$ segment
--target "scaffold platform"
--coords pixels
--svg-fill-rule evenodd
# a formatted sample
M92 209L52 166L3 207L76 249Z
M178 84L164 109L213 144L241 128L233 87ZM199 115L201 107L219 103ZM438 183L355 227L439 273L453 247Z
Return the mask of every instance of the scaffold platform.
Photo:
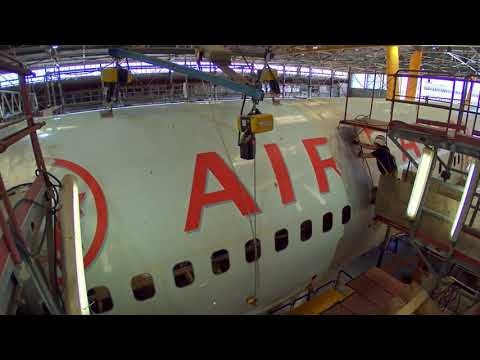
M383 121L372 118L373 105L375 89L373 88L369 115L352 119L347 119L348 109L348 90L345 105L344 119L339 121L339 126L343 125L372 130L385 133L397 145L396 139L403 139L419 143L438 149L444 149L456 153L460 153L480 159L480 130L475 129L479 112L479 97L475 105L470 102L474 85L480 86L480 81L470 76L458 76L454 74L437 72L421 71L414 72L405 70L399 70L394 74L389 75L394 81L394 91L391 99L387 99L391 104L390 117L389 121ZM442 80L450 84L452 89L450 94L443 98L433 98L421 93L423 81ZM420 84L420 92L413 98L407 98L398 92L397 83L404 78L415 78ZM414 119L398 119L395 115L395 103L404 103L416 106L416 115ZM420 110L425 107L434 108L444 112L448 121L440 121L436 119L427 119L420 115ZM458 85L462 85L462 92L457 96L459 92L455 90ZM401 151L408 157L407 153L400 147Z
M341 119L340 124L345 125L347 125L364 129L370 129L375 131L384 132L386 133L388 130L388 122L378 120L370 119L366 118L368 119L362 119L342 120Z
M471 98L475 86L480 87L480 81L472 76L458 76L454 74L426 71L398 70L395 74L387 74L393 86L391 97L386 99L391 102L390 117L389 121L372 120L372 113L375 89L373 88L369 114L352 119L347 119L348 109L348 90L343 120L338 123L342 125L382 132L394 143L409 161L407 173L411 162L417 169L420 165L401 145L399 141L406 140L424 145L434 151L434 159L439 161L440 176L444 179L434 179L430 170L425 186L426 191L422 196L420 208L414 220L406 218L406 210L412 191L413 181L399 180L380 176L375 204L375 221L383 223L387 226L387 236L391 227L406 233L420 254L423 251L433 252L446 263L459 265L468 269L473 273L480 274L480 230L475 220L480 208L480 193L476 192L472 198L478 202L473 206L474 200L463 205L460 200L464 189L459 189L456 193L447 187L452 171L467 176L465 169L455 167L463 161L453 161L456 154L480 160L480 130L476 130L480 97L472 104ZM432 98L430 93L422 94L422 82L430 83L437 80L445 81L451 88L451 92L444 98ZM458 240L452 242L450 232L459 205L469 207L468 217L471 221L463 223ZM419 89L414 97L407 97L401 94L397 85L401 78L414 79L420 83ZM405 111L395 113L395 106L398 102L416 106L416 115L407 120ZM442 161L438 152L441 148L448 152L448 161ZM420 110L426 107L434 109L427 118L421 115ZM436 277L441 275L430 266Z
M471 156L480 159L480 138L476 136L468 135L457 133L451 138L446 131L434 127L417 124L411 124L396 120L392 120L388 126L388 136L391 138L400 138L411 141L434 147L438 149L443 149Z

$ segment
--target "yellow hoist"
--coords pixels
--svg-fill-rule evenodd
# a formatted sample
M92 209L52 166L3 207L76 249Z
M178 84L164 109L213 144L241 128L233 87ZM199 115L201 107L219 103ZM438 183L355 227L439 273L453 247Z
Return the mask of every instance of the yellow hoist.
M121 67L119 63L117 62L115 67L110 68L106 68L101 71L101 80L104 85L106 85L107 89L106 100L109 104L113 99L114 103L118 101L119 89L120 86L124 86L133 81L133 78L130 71Z
M255 158L256 148L255 134L271 131L273 130L273 115L269 114L263 114L257 109L255 109L246 115L240 115L237 119L237 126L239 133L239 139L238 144L240 147L240 158L247 160L251 160Z

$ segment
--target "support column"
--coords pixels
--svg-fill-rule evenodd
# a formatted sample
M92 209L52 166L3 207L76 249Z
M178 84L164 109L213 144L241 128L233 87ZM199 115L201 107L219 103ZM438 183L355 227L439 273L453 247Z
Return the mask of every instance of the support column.
M47 100L48 102L47 107L50 107L52 102L51 99L50 88L50 84L48 80L47 76L44 77L45 87L46 85ZM45 68L45 72L46 74L46 70Z
M63 108L65 104L63 95L63 91L62 87L61 80L60 68L57 69L58 73L58 86L60 98L60 101Z
M352 78L351 67L349 67L348 72L347 85L347 89L345 103L344 120L346 120L347 116L348 101L350 93L350 89Z
M399 55L398 51L400 46L388 46L387 49L386 65L387 73L387 100L393 99L394 93L398 95L399 83L398 78L395 85L395 78L392 76L399 70ZM395 90L394 87L395 86Z
M174 92L173 83L173 74L171 70L169 70L169 75L170 91L170 101L173 101Z
M308 86L307 97L309 99L311 99L312 86L311 84L312 72L312 68L310 67L309 68Z
M331 77L330 88L330 92L329 93L331 99L332 96L332 91L334 79L334 72L335 71L331 70Z
M415 50L412 54L410 60L409 66L409 70L413 72L409 73L412 75L419 75L418 70L420 70L422 59L423 54L422 50ZM416 97L417 81L418 79L415 77L409 77L408 79L406 92L405 99L414 101Z
M184 93L184 97L188 103L189 92L188 89L188 75L185 75L185 81L183 87ZM184 65L187 66L186 61L186 57L185 55L184 61Z
M50 81L51 89L52 96L53 102L53 106L56 106L56 96L55 91L53 78L51 82Z
M374 77L372 91L371 103L370 106L369 119L371 119L373 108L374 99L375 95L375 88L376 78L377 72L375 68Z
M469 108L470 107L471 99L474 83L473 81L475 81L478 79L474 76L472 76L470 84L469 90L467 94L466 100L466 104Z
M476 80L476 77L473 76L469 79L471 80L469 88L465 101L464 109L464 111L466 107L466 113L465 126L466 126L465 130L467 129L469 116L470 112L472 91L473 91L474 82L472 82Z
M455 136L459 130L459 128L462 124L463 115L465 110L465 107L467 96L468 81L464 80L462 88L461 99L459 107L457 122L457 127L455 130ZM455 88L453 88L453 93L455 90Z
M186 76L185 79L185 81L183 85L183 92L184 98L187 102L188 100L189 95L188 88L188 76Z

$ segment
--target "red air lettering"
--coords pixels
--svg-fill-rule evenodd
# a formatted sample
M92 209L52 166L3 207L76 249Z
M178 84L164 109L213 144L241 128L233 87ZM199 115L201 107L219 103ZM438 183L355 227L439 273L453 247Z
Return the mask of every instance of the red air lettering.
M265 144L264 146L268 157L269 157L279 188L282 203L287 204L295 201L295 197L288 170L284 161L278 145L274 144Z
M329 192L329 186L327 177L325 171L326 168L331 168L335 170L339 176L342 176L336 165L336 163L333 157L326 159L322 160L319 155L317 151L316 146L320 145L324 145L328 142L326 138L314 138L310 139L302 140L312 164L313 169L314 169L320 192L322 193Z
M372 142L371 136L373 131L372 130L368 128L365 128L361 131L365 132L365 133L367 136L370 142Z
M403 140L405 139L400 139L400 141L402 148L406 151L408 151L410 149L414 151L415 155L417 158L420 157L420 153L421 154L416 142L410 142ZM402 160L404 161L408 160L408 158L402 151Z
M227 166L222 158L215 152L197 154L194 173L191 193L185 228L186 232L192 231L198 229L203 207L228 201L233 201L243 216L261 212L245 188L238 179L232 170ZM225 190L216 191L209 193L205 193L208 170L212 173Z

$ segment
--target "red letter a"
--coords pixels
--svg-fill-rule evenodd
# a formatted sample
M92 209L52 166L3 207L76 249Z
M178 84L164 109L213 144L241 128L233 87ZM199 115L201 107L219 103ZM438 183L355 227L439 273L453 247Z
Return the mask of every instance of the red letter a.
M238 179L232 170L227 166L222 158L215 152L197 154L189 206L187 216L185 227L186 232L195 230L199 227L201 214L204 206L210 205L227 201L233 201L243 215L248 215L261 212L245 188ZM219 191L209 193L205 193L207 176L208 169L215 176L224 189Z

